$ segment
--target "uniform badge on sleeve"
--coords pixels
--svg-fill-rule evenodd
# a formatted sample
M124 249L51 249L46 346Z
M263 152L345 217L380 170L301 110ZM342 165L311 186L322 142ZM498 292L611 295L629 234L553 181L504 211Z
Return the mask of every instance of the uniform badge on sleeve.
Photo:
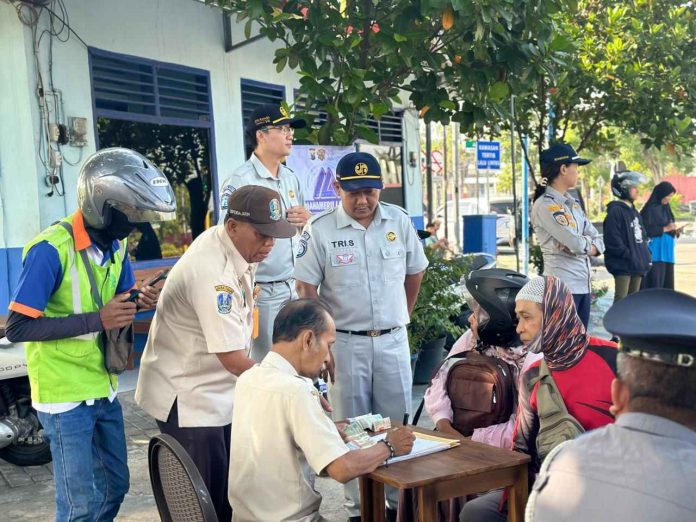
M233 295L233 289L226 285L216 285L215 289L217 293L216 299L218 312L221 314L228 314L232 311Z
M231 185L227 185L223 190L220 197L220 209L226 213L228 206L228 202L229 198L236 188Z
M553 217L556 222L560 225L565 227L569 226L569 222L567 218L565 213L562 211L558 211L553 213Z
M308 246L308 242L311 237L308 231L304 231L301 236L299 243L297 252L296 257L299 258L305 255L307 251Z

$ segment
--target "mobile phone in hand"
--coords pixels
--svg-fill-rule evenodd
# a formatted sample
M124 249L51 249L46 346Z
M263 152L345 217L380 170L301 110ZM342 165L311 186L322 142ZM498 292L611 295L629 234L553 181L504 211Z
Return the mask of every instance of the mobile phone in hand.
M166 279L169 273L169 270L165 270L164 272L149 281L144 284L142 288L146 286L152 286ZM130 295L126 301L127 302L131 302L135 301L138 297L140 293L140 289L136 290L132 290Z

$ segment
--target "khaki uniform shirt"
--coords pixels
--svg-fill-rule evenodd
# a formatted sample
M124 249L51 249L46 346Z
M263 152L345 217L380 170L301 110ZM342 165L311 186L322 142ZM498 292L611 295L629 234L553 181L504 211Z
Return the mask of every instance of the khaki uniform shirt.
M422 245L405 210L391 204L379 203L373 220L366 229L345 212L342 205L314 217L305 227L300 242L295 270L295 279L320 287L318 293L332 308L337 329L358 330L388 329L406 325L409 321L405 288L405 276L424 271L429 266Z
M532 222L537 239L542 251L544 263L544 274L556 276L567 285L572 294L591 294L591 266L588 254L594 244L600 253L604 252L603 238L585 215L578 201L568 194L562 194L549 185L543 195L534 202L532 210Z
M321 408L318 393L309 379L301 377L287 360L276 352L269 352L260 364L246 371L238 380L236 392L234 418L232 425L229 485L229 499L233 509L233 522L315 521L320 520L319 511L321 496L314 487L315 475L349 451L333 423Z
M575 440L561 445L546 458L532 490L527 508L527 522L612 522L619 521L642 522L679 522L696 520L696 496L694 492L696 481L696 432L682 425L662 417L641 413L625 413L620 415L615 423L588 433Z
M174 401L177 400L180 427L211 427L231 424L236 376L225 369L216 354L249 348L252 331L253 290L254 281L253 265L248 264L237 250L223 227L217 226L205 231L197 238L173 268L167 279L158 302L142 358L135 398L137 403L147 412L160 421L166 421Z
M278 177L274 177L252 152L251 158L234 171L223 183L220 194L220 211L219 224L223 223L227 211L228 199L235 190L243 186L250 185L264 186L280 193L282 217L286 219L286 211L289 207L298 206L304 206L305 202L298 178L287 166L281 164L279 168ZM295 263L294 254L297 248L299 240L299 228L298 233L292 238L276 238L274 247L266 259L259 263L256 274L259 283L279 281L284 281L292 277Z

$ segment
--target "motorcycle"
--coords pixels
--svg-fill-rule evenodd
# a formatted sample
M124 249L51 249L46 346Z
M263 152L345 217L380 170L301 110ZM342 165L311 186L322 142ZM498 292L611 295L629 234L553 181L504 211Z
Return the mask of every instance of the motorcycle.
M43 429L40 423L36 412L32 406L24 347L22 343L12 343L4 337L0 337L0 458L19 466L37 466L51 462L50 446L43 436Z

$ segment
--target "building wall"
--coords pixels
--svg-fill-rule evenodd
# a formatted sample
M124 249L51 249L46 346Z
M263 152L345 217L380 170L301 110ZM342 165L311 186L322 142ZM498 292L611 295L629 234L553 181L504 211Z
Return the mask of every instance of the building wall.
M37 80L34 61L32 31L19 20L13 6L0 1L0 106L0 252L0 313L4 313L21 268L21 247L42 229L73 211L77 206L75 187L81 161L95 151L95 134L88 55L88 48L73 34L67 43L53 42L53 87L62 93L64 116L88 118L87 145L82 150L68 145L63 147L64 159L77 165L63 164L65 196L46 196L50 189L45 182L45 168L37 156L40 120L36 90ZM288 68L278 75L272 62L275 44L262 39L229 53L224 53L222 16L219 10L193 0L89 0L65 0L71 27L90 47L123 54L207 70L210 74L215 138L214 160L219 184L238 165L244 161L240 82L242 78L285 86L288 101L292 103L293 89L299 86L297 75ZM409 179L405 206L414 217L422 215L420 171L407 167L406 184ZM417 116L409 115L406 119L410 128L406 133L405 158L410 150L418 152ZM40 62L45 87L48 88L48 45L45 37L40 48ZM233 25L233 43L244 41L243 25ZM47 17L45 13L40 21L40 29L47 27Z

